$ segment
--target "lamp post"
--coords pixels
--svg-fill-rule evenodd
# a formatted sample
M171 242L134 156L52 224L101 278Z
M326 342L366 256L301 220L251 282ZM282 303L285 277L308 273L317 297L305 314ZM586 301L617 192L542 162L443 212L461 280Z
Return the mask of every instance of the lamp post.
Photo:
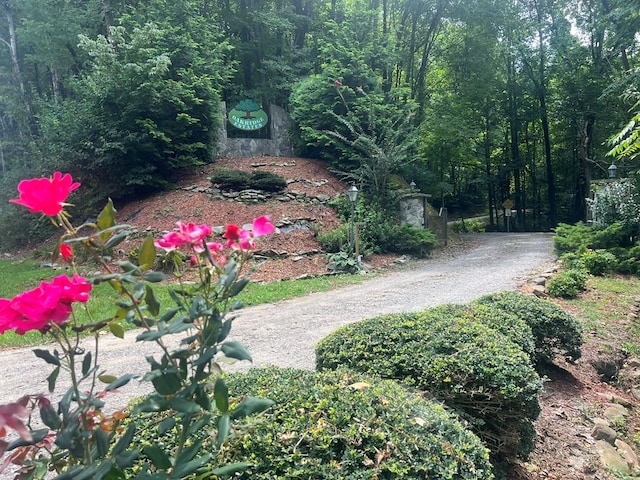
M409 183L410 189L412 192L416 190L416 186L417 186L415 182L412 180L410 184Z
M611 179L616 178L617 174L617 166L613 163L607 168L609 178Z
M354 220L355 206L359 192L356 186L352 185L347 191L346 193L351 205L350 226L349 251L350 254L353 254L354 250L354 245L355 241L354 234Z

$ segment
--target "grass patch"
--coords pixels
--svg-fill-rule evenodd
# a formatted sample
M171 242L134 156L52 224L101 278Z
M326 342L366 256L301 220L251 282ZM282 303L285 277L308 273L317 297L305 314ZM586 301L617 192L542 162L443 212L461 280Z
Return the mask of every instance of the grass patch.
M313 293L327 291L350 285L362 283L366 278L372 278L367 275L337 275L298 280L290 280L266 284L250 283L238 297L244 306L252 306L267 303L272 303ZM0 286L0 298L10 298L26 290L34 288L42 281L68 272L64 268L56 269L41 267L39 263L33 260L13 261L0 261L0 278L4 278ZM91 299L87 304L88 311L81 305L76 305L74 313L81 324L110 318L116 311L115 303L119 299L110 285L105 283L94 286L91 295ZM23 347L48 343L50 338L37 332L28 332L24 335L17 335L12 330L0 335L0 348ZM168 285L156 285L152 286L157 299L163 307L173 306L173 302L168 293ZM124 324L126 330L133 329L132 325Z
M629 322L629 315L638 305L638 293L640 289L640 278L632 276L613 275L611 276L594 276L589 278L586 291L579 294L577 298L559 302L578 316L582 321L586 330L596 335L598 339L615 347L625 344L627 350L640 351L640 327L634 322Z

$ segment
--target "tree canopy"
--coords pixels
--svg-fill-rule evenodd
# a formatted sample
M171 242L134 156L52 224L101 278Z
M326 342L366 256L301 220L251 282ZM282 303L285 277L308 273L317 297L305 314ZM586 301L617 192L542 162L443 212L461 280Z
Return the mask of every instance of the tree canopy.
M638 0L518 2L511 0L334 0L325 3L308 0L82 0L6 0L0 8L0 174L7 197L19 178L67 170L90 188L92 197L143 195L167 187L182 168L214 160L220 100L234 106L245 99L281 105L289 111L295 124L293 139L298 154L325 160L377 195L389 180L413 182L439 206L469 211L487 211L497 229L505 199L515 202L517 229L544 229L585 218L590 181L605 177L611 151L621 171L629 176L638 170L638 91L640 12Z

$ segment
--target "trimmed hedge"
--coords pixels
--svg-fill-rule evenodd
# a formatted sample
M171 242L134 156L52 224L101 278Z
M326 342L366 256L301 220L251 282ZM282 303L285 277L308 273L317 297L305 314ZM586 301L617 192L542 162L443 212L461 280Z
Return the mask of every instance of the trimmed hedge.
M252 172L248 172L240 170L228 169L223 168L215 171L210 178L211 183L218 185L224 190L229 190L236 191L248 189L260 190L270 192L279 192L285 189L287 185L287 180L283 177L277 174L267 171L257 170Z
M396 379L427 392L459 413L469 421L474 431L497 458L525 457L533 450L534 432L532 423L540 412L538 397L542 387L541 380L531 364L531 359L521 348L504 335L486 325L464 315L452 315L453 309L441 316L427 310L423 313L408 313L382 316L343 326L319 342L316 348L316 365L318 370L343 367L389 379Z
M535 362L540 363L551 363L556 355L562 355L567 361L574 361L581 357L581 346L583 342L582 331L582 326L577 318L557 305L549 301L541 299L535 296L516 292L502 292L491 294L481 297L472 303L478 304L491 305L518 316L530 326L534 336L536 349Z
M492 304L486 304L475 303L466 305L450 304L436 306L421 313L428 318L434 318L443 320L448 317L463 317L473 321L477 321L484 324L508 337L511 341L519 346L526 353L531 357L532 361L535 357L535 340L530 326L519 316L506 311Z
M243 472L234 474L233 479L271 480L316 479L332 480L411 479L481 480L494 478L486 447L441 405L424 399L395 383L344 371L318 372L271 367L251 369L246 373L226 374L225 381L236 403L246 395L272 399L276 403L266 412L233 422L231 435L216 453L215 461L218 466L247 461L253 465ZM137 421L144 439L163 443L166 448L172 441L171 431L162 438L153 437L158 417ZM216 418L198 430L203 439L211 434ZM215 438L210 438L204 448L214 449Z

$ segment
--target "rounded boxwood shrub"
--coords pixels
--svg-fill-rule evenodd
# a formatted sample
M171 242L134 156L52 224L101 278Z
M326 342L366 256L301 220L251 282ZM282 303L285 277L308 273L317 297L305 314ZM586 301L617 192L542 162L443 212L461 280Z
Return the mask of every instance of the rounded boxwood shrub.
M212 184L218 185L225 190L235 190L233 191L243 190L249 188L251 174L245 171L223 168L213 171L213 175L209 178Z
M287 180L283 177L272 172L258 170L251 172L241 171L243 170L227 169L223 168L215 171L209 179L214 185L219 185L221 189L236 191L248 189L260 190L270 192L279 192L285 189L287 185Z
M582 255L582 262L585 268L590 274L600 276L615 270L617 262L617 258L614 254L602 249L598 250L587 249Z
M473 319L447 314L440 317L427 311L423 314L409 313L382 316L343 326L319 342L316 348L316 365L319 370L336 368L341 366L385 378L396 379L426 392L456 411L469 421L473 430L497 458L526 457L533 449L534 432L532 423L541 411L537 400L543 383L531 364L531 359L521 348L499 332Z
M250 181L250 188L270 192L279 192L285 189L288 184L285 178L275 173L267 171L257 170L251 174Z
M556 355L560 355L569 361L574 361L581 357L581 346L583 342L582 331L582 326L577 318L554 303L535 296L518 292L509 292L505 291L481 297L471 303L490 305L502 309L519 317L529 325L534 336L536 353L535 358L536 363L551 363Z
M247 469L234 475L233 479L271 480L316 479L331 480L398 479L494 479L486 447L440 404L422 398L396 383L344 371L317 372L269 367L252 369L245 373L226 374L225 381L232 398L231 409L244 396L268 398L275 403L268 411L233 422L231 435L215 453L216 467L245 461L253 465ZM139 423L141 434L155 431L158 418L151 417ZM212 417L210 424L202 426L198 433L202 438L209 436L217 419ZM162 442L166 448L173 439L169 431L163 438L148 438L154 442ZM211 438L205 446L214 449L215 438Z
M574 298L586 289L587 273L580 269L571 268L566 270L561 271L549 279L546 285L547 290L551 296L565 298Z
M471 303L466 305L454 304L448 304L437 306L426 310L421 313L429 318L434 318L442 320L448 317L462 317L484 324L508 337L510 341L518 345L524 352L528 354L533 361L535 358L535 340L531 328L523 319L516 315L490 304Z
M390 252L413 255L419 257L425 257L429 255L435 247L437 240L434 234L429 230L408 225L390 225L385 233L382 246L382 250L386 252Z

